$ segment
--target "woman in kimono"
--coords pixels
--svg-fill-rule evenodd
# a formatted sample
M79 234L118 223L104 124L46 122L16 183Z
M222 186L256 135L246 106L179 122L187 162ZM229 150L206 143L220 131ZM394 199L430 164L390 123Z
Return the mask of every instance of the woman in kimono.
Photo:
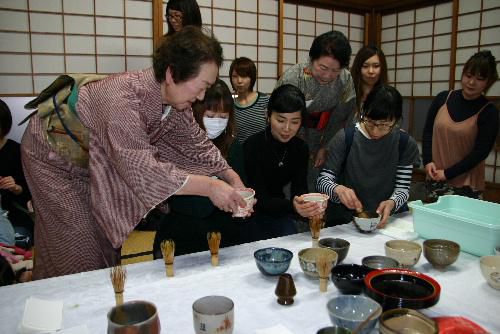
M153 67L144 70L122 73L89 83L79 89L76 108L82 123L89 132L89 161L87 169L64 159L48 145L41 117L33 117L22 139L22 158L28 183L32 192L36 215L35 232L36 260L34 270L34 279L50 277L114 266L119 263L120 248L128 235L148 212L158 205L168 211L165 201L172 195L196 195L208 197L217 208L230 213L246 205L245 200L234 190L244 186L239 177L229 166L218 150L196 123L190 107L197 100L203 100L206 89L215 82L222 62L222 49L218 41L194 27L187 27L173 35L165 38L153 56Z

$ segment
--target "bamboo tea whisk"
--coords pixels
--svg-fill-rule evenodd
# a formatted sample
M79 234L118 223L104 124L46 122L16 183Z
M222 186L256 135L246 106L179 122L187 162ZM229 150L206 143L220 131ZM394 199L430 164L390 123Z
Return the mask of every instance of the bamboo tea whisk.
M309 225L311 233L312 239L312 247L318 247L318 242L320 234L321 229L324 225L324 221L323 216L314 216L309 219Z
M110 276L113 287L115 293L115 297L116 305L118 306L122 304L123 304L123 295L126 278L126 270L124 267L120 266L115 266L117 267L112 267L110 271Z
M221 238L221 233L219 232L208 232L207 235L208 243L211 255L211 262L212 266L218 266L219 262L218 254Z
M170 239L166 239L168 240L163 240L161 243L161 249L165 264L166 268L166 276L169 277L173 277L174 275L174 260L175 246L175 242Z
M317 257L316 262L316 267L319 275L320 287L320 291L322 292L326 292L330 273L332 268L332 262L325 256L321 256L321 255Z

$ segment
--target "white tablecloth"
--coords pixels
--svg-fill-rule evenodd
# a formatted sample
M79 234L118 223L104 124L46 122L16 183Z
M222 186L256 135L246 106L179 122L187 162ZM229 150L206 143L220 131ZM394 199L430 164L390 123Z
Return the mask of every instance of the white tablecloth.
M125 300L149 300L157 306L163 333L193 333L191 304L198 298L208 295L225 295L235 302L235 334L253 334L257 330L281 324L296 334L315 333L318 329L331 324L326 308L327 301L339 293L330 281L327 293L320 293L318 281L307 278L301 271L297 255L298 251L311 246L311 236L307 233L220 249L220 267L211 267L209 251L175 257L175 277L166 278L163 260L127 265L127 279L124 296ZM25 301L30 296L54 300L64 301L63 328L86 324L90 333L105 333L107 326L107 313L115 303L114 294L107 269L32 282L0 288L0 333L14 333L22 317ZM438 281L442 288L440 300L437 305L422 311L429 316L465 316L493 333L500 333L500 292L487 285L480 272L478 257L462 252L455 264L443 271L433 269L423 256L413 269L429 275ZM277 303L274 290L278 278L264 276L257 270L253 257L254 250L269 246L286 247L295 254L288 272L294 277L297 292L294 305L282 306ZM384 243L391 238L380 233L360 234L351 224L321 230L321 237L337 237L346 239L352 244L344 263L359 263L365 255L384 255ZM406 222L411 223L411 215L399 217L397 223Z

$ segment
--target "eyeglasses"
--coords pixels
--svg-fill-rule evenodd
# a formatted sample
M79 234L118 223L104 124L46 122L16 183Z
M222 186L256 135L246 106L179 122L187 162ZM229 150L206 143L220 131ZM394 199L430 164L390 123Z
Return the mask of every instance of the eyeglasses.
M371 120L366 118L362 118L361 121L361 122L365 124L365 125L368 129L373 130L376 128L381 131L387 132L391 130L395 125L396 123L394 122L390 124L384 123L375 123L375 122Z
M167 19L171 20L171 21L175 20L176 21L181 22L183 18L183 14L167 14Z

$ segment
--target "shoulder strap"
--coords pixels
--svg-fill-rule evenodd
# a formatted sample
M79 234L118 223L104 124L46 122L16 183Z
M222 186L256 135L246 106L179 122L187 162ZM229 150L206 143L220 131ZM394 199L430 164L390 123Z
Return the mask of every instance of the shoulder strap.
M345 153L344 160L342 164L342 170L344 169L353 141L354 134L355 130L355 127L353 126L349 126L344 129L345 133Z
M399 153L399 157L401 157L405 150L409 139L409 135L407 132L400 129L399 144L398 149Z

